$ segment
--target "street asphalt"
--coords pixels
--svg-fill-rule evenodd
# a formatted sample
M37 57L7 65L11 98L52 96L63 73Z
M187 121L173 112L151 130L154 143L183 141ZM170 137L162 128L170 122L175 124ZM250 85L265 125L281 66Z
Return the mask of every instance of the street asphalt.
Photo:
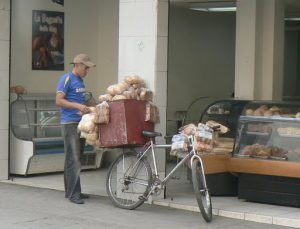
M34 229L53 228L58 229L62 228L67 229L99 229L106 228L110 229L119 228L130 229L141 228L146 229L151 228L159 229L161 228L166 229L170 228L175 229L187 228L192 229L220 229L272 229L287 229L288 227L279 226L232 219L218 216L214 216L213 220L210 224L204 221L199 213L145 204L134 210L125 210L114 207L108 197L98 196L92 196L80 205L72 203L64 197L64 192L55 190L30 187L10 184L0 183L0 229Z

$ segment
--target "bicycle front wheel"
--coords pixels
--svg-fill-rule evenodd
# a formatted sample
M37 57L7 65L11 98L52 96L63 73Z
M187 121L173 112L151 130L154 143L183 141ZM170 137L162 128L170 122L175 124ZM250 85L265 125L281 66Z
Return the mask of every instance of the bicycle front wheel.
M149 192L151 183L152 171L149 163L144 158L140 159L137 157L136 153L131 152L127 152L119 156L113 163L109 169L107 176L106 183L106 187L107 193L110 199L113 203L117 207L131 210L136 208L143 204L145 200L145 198Z
M206 222L211 222L212 218L212 207L211 198L208 190L204 183L204 179L205 174L202 173L201 164L199 160L195 158L192 163L192 180L195 194L200 211L202 215Z

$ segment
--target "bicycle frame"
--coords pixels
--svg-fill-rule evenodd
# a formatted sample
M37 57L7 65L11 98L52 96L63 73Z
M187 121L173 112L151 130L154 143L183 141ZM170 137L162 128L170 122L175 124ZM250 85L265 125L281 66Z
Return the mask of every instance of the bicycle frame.
M194 146L193 137L190 137L191 147L192 147L189 153L169 172L161 182L162 187L164 187L168 182L177 169L182 165L189 159L190 159L190 165L192 165L192 163L195 158L199 160L200 161L202 173L204 174L203 162L201 158L196 152L194 148ZM165 149L171 147L171 145L164 145L162 144L158 145L154 144L152 138L147 144L151 143L150 144L146 149L138 154L139 159L132 168L133 170L140 159L146 156L151 149L152 161L153 161L154 173L153 175L157 178L159 177L157 169L157 165L156 161L155 150L153 149L161 148ZM207 189L205 175L204 178L203 183L205 187L203 187ZM149 196L151 194L152 190L149 192Z

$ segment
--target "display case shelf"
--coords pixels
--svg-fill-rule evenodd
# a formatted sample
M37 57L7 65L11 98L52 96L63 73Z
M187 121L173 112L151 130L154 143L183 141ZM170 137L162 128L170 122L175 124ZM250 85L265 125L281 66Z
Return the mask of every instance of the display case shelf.
M279 121L281 122L285 121L290 122L300 122L300 118L291 117L279 116L246 116L242 115L241 117L240 115L240 121L255 122L268 122Z

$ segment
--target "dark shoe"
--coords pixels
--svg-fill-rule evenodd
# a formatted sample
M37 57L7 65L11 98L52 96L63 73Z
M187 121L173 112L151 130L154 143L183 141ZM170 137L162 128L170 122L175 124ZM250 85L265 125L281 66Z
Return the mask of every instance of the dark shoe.
M82 199L88 199L89 197L89 195L82 193L80 195L81 200Z
M73 197L69 199L70 201L76 204L84 204L84 203L83 199L74 197Z

